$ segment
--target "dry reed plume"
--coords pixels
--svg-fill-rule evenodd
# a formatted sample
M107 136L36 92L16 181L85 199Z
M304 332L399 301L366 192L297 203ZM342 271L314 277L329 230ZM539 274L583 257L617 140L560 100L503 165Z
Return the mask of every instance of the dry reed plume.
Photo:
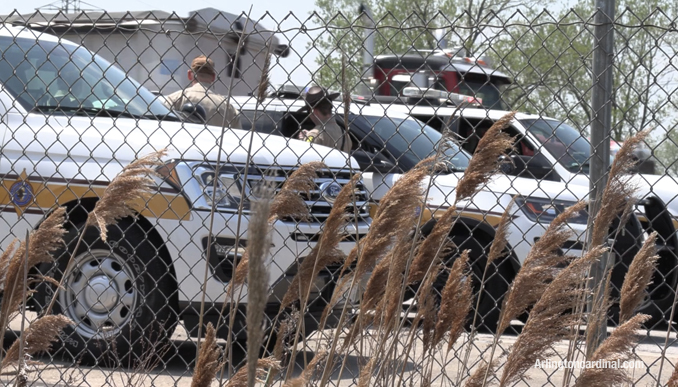
M17 315L20 305L25 301L24 296L29 296L32 292L24 281L24 267L32 268L38 264L52 262L51 253L58 249L63 242L63 237L65 230L62 225L65 221L66 211L64 207L60 207L55 210L42 222L38 228L30 233L28 250L25 242L13 241L5 252L0 257L0 267L7 267L4 279L0 286L3 292L2 303L0 310L0 327L6 330L7 324ZM26 263L26 252L28 256Z
M603 191L600 208L594 220L592 231L591 243L595 245L604 243L612 221L621 213L628 214L633 203L633 198L637 188L629 182L630 176L625 177L631 169L635 166L636 162L633 155L634 148L646 138L650 134L650 129L639 132L625 141L616 155L610 169L606 186Z
M574 260L566 268L562 269L551 283L545 289L542 296L534 306L524 327L510 351L500 381L500 386L513 385L530 368L534 366L536 360L545 358L549 353L550 346L555 342L567 338L571 331L582 323L582 317L577 313L568 312L576 305L587 291L583 283L586 279L586 273L590 266L606 249L598 246L588 251L585 255Z
M309 208L299 194L300 192L307 193L314 188L318 170L326 168L325 164L321 162L311 162L302 165L289 176L279 191L275 196L270 206L270 215L268 221L271 222L287 217L292 217L296 219L308 219L310 215ZM233 278L227 286L226 293L229 297L234 290L247 282L248 273L249 249L246 247L242 257L237 263Z
M270 84L270 78L271 48L271 44L267 45L267 50L264 61L263 67L261 68L262 72L261 74L260 81L257 87L256 98L258 104L262 104L268 96L268 91Z
M655 254L657 233L654 232L645 240L643 245L634 258L627 272L621 289L620 306L620 323L623 323L632 317L636 309L646 295L646 289L650 285L657 263L659 256Z
M591 309L588 313L587 318L586 338L587 360L592 356L599 336L599 332L607 328L608 313L609 309L612 304L612 300L610 296L611 290L611 281L612 271L607 269L607 274L605 278L595 289ZM579 330L575 331L578 335Z
M285 383L282 387L303 387L308 385L313 376L319 368L322 368L323 364L322 364L327 358L327 352L321 351L315 355L311 362L304 368L301 375L296 378L290 380Z
M505 252L508 243L507 239L508 235L508 226L512 219L510 213L514 203L514 199L512 199L503 213L499 223L496 228L496 231L487 258L487 266L491 265L495 261L503 256Z
M580 201L559 214L549 226L543 235L533 246L505 296L502 308L497 335L501 335L510 324L510 321L522 314L542 297L545 289L555 276L557 266L565 263L569 259L557 251L572 233L566 226L566 221L585 207L585 203Z
M675 364L674 369L670 378L666 385L669 387L678 387L678 360Z
M297 329L297 324L301 315L297 312L291 314L285 319L281 322L277 332L276 342L274 346L273 354L273 358L282 362L284 353L286 350L286 340L292 335L296 333Z
M319 170L328 168L323 162L318 161L314 161L302 165L289 176L274 199L271 205L271 221L287 217L294 217L301 220L308 219L310 214L308 207L299 193L309 194L309 192L315 188L315 179Z
M377 310L376 320L386 316L381 313L385 311L388 303L393 301L393 294L389 295L389 291L395 292L398 297L402 288L402 275L405 269L409 252L414 241L411 234L397 239L394 246L380 262L378 263L368 281L363 296L363 303L361 303L361 310L366 310L373 309Z
M451 269L446 283L442 291L440 311L438 312L437 321L434 332L432 347L435 347L443 338L446 333L449 333L447 352L449 352L454 344L463 332L465 323L471 309L471 305L473 298L473 294L471 280L469 274L469 250L465 250L455 261Z
M256 360L256 367L257 373L256 378L258 382L259 380L265 376L267 370L271 369L276 371L280 369L279 362L272 358L264 358ZM248 365L246 365L241 368L229 379L225 385L227 387L248 387Z
M593 362L601 361L614 362L623 362L629 360L633 355L633 348L637 342L636 337L636 332L640 327L650 316L642 314L638 314L630 318L625 322L614 330L610 336L605 340L601 344L596 350L590 360ZM575 382L575 387L596 386L614 386L633 382L623 368L605 367L592 367L590 368L585 368Z
M422 280L432 264L440 262L440 257L443 256L454 248L454 244L449 237L450 231L457 217L455 205L447 209L436 223L430 233L421 244L413 261L410 267L407 283L412 284Z
M352 249L348 256L344 265L345 270L357 260L359 250L360 254L355 273L357 279L374 268L379 259L383 257L391 244L393 239L398 236L404 236L411 228L413 219L417 210L422 204L423 187L421 185L422 179L430 172L431 168L435 168L436 160L434 156L421 161L413 168L402 176L383 197L373 219L370 231L360 244Z
M382 327L386 336L394 329L401 306L400 299L402 291L406 286L404 282L404 275L414 240L410 237L400 237L391 252L390 267L386 281L385 287L381 286L384 291L383 296L377 306L376 311L376 317L380 319Z
M301 299L303 305L306 301L305 299L312 284L312 279L316 277L320 271L330 264L341 262L346 257L337 247L339 243L344 237L343 230L347 223L348 216L346 209L351 203L353 199L357 183L360 178L360 174L355 174L350 181L342 188L335 201L328 217L324 224L322 233L319 241L301 263L297 274L296 274L281 303L281 310L288 306L297 299Z
M615 218L621 217L620 227L623 228L626 220L631 213L635 200L636 187L630 181L631 177L628 173L636 163L633 156L633 149L649 135L650 129L638 133L625 141L615 157L610 169L607 182L601 196L594 198L598 201L598 210L593 221L590 243L592 245L604 245L607 240L611 225ZM610 305L609 294L609 281L611 277L608 273L604 273L606 280L595 285L592 311L589 315L588 321L586 342L587 348L587 358L591 356L600 339L598 332L602 331L607 323L607 313ZM603 269L607 272L612 272L609 264Z
M388 251L394 240L400 237L405 237L412 226L416 211L423 203L423 189L421 182L431 169L436 167L437 162L434 156L421 161L413 168L402 176L383 197L373 218L369 233L351 250L343 265L341 273L345 273L357 259L357 264L351 276L341 276L335 288L336 289L321 318L321 327L326 319L328 314L343 295L343 290L352 275L357 283L365 274L374 269L377 263Z
M466 387L482 387L487 386L491 384L490 382L485 383L485 375L489 373L493 373L498 361L494 360L491 365L484 361L479 365L471 375L464 385Z
M195 368L191 383L191 387L209 387L215 378L218 371L223 365L223 362L219 360L222 352L216 341L216 330L210 321L207 326L204 340L201 346Z
M360 371L358 382L358 387L369 387L372 376L372 373L377 360L377 357L371 357L367 364L363 367Z
M271 208L271 200L274 193L270 184L265 184L257 189L256 200L252 201L252 214L248 229L248 249L249 253L248 268L248 300L246 312L247 330L247 348L248 382L249 387L254 387L257 365L256 365L264 334L262 326L268 295L268 272L265 265L265 261L271 247L271 239L268 221Z
M462 200L469 198L475 194L479 186L484 185L498 169L498 161L500 156L513 146L513 141L509 135L502 131L509 126L515 115L515 112L511 112L495 122L479 141L474 154L464 174L457 185L456 192L455 204Z
M450 231L456 219L456 204L460 201L474 195L499 169L499 156L512 147L513 141L506 133L502 132L510 123L516 113L509 113L496 122L481 139L476 151L472 157L463 176L457 184L454 204L448 208L438 221L431 232L421 245L420 249L411 266L408 283L414 283L421 280L433 261L453 246L451 242L447 240ZM499 253L503 252L505 244L500 248Z
M42 352L50 351L52 342L57 340L60 332L68 325L74 324L70 319L62 315L48 315L39 318L30 324L30 325L23 333L23 356L32 356ZM13 343L11 347L8 349L0 367L1 370L12 364L19 362L21 355L21 338Z
M417 326L419 322L423 320L422 329L422 337L425 352L431 349L436 325L437 312L436 310L434 290L433 286L443 265L436 265L433 269L428 272L422 281L419 291L416 298L416 302L418 309L414 321L413 326Z
M355 340L366 325L375 320L380 328L387 330L393 327L392 322L399 305L399 297L402 290L402 276L404 272L413 239L409 236L398 239L395 245L377 265L368 279L363 295L359 314L344 342L345 349ZM371 315L367 313L371 311L375 312Z
M135 202L146 200L151 194L149 188L155 183L150 176L156 174L156 167L162 165L160 159L168 153L164 148L138 159L126 166L109 184L102 197L96 204L94 209L88 216L86 226L98 225L102 241L107 241L107 227L122 218L136 215L134 208Z

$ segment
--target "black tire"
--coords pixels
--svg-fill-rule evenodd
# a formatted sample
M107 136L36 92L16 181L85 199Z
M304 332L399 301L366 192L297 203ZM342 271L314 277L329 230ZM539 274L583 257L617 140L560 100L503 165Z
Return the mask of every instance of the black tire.
M75 360L111 365L116 363L133 365L149 353L165 348L178 322L177 289L176 279L160 256L157 248L148 240L142 227L132 219L123 219L116 225L108 227L107 243L100 240L98 228L88 227L72 263L76 269L64 281L64 290L58 293L52 313L65 315L74 321L75 325L66 328L60 337L62 345L55 349L53 355ZM39 271L60 281L77 242L80 226L69 229L64 239L69 249L55 252L56 263L40 265ZM36 287L35 301L41 315L52 298L56 286L46 283L42 283Z
M474 311L478 304L475 326L478 331L494 333L497 329L502 302L512 278L507 278L511 271L507 269L510 264L508 260L497 261L488 267L485 276L485 284L480 295L480 304L477 299L486 264L489 251L492 241L480 235L474 236L464 233L456 233L450 236L457 247L457 249L446 263L447 267L451 267L454 260L464 250L470 250L469 259L473 276L473 290L475 295L472 306L472 311L468 320L468 328L473 323ZM436 281L436 288L441 290L447 280L447 272L443 272Z
M672 251L663 250L658 252L659 258L657 267L653 274L651 282L647 289L646 296L634 313L650 315L650 317L643 325L646 329L657 330L664 330L668 328L671 317L671 311L674 300L674 290L676 267L676 257ZM614 245L610 259L615 259L615 264L612 274L612 283L611 296L613 300L619 300L622 286L628 272L629 267L638 250L637 246L628 246L620 243L621 246ZM616 301L610 308L608 315L608 326L619 326L620 305ZM678 318L674 314L674 321Z
M504 297L512 280L512 272L508 259L495 262L488 268L485 278L485 285L481 294L475 325L476 329L480 332L494 333L497 329L501 305ZM467 328L470 328L473 323L477 299L487 260L487 254L491 245L491 238L481 236L473 236L467 232L461 232L457 229L450 235L457 249L444 259L446 265L449 269L462 251L470 249L469 260L471 267L474 298L472 305L472 310L467 321ZM448 278L448 271L442 271L433 285L436 290L436 305L440 304L441 293ZM419 284L414 284L406 294L406 299L413 297Z

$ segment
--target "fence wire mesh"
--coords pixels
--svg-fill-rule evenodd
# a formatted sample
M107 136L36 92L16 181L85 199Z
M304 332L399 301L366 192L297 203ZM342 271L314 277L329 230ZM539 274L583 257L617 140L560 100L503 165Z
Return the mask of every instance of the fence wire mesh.
M392 9L374 4L348 12L321 1L313 15L289 15L282 20L202 9L185 17L166 12L14 13L0 17L1 242L2 384L29 382L36 385L211 385L245 385L248 345L261 360L260 382L270 385L510 385L514 386L667 385L678 356L674 311L678 281L678 170L677 155L678 19L675 7L641 4L617 9L613 22L611 117L592 104L592 90L603 82L593 72L595 8L583 4L559 11L535 11L535 3L493 2L493 9L471 4L459 12L441 12L448 5L430 1ZM607 122L611 170L601 171L609 183L600 210L589 214L592 166L599 144L590 144L593 121ZM609 248L609 263L597 284L587 282L597 247ZM592 338L606 323L609 337L595 353ZM590 298L597 291L609 302L597 306ZM589 369L583 361L607 361ZM71 321L49 319L60 313ZM63 221L63 236L53 225Z

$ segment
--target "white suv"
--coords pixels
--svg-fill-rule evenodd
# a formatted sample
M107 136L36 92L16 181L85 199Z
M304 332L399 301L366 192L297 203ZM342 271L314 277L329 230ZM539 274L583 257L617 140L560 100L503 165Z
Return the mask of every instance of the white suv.
M487 252L495 234L495 228L511 199L515 197L518 205L513 207L509 238L509 255L489 271L489 284L481 296L480 315L484 318L479 327L492 330L496 325L502 298L532 246L556 215L580 199L586 199L588 189L578 185L569 186L561 182L545 181L502 175L498 175L473 198L459 204L461 217L450 233L459 249L471 249L474 263L472 267L478 279L482 277ZM352 155L361 165L365 186L373 202L378 203L394 182L421 160L436 153L442 137L438 131L389 106L354 102L350 107L349 128L354 148ZM258 106L251 97L234 97L234 103L241 112L241 123L249 129L253 116L267 117L256 122L256 130L291 137L289 144L294 146L301 141L295 139L299 131L314 126L305 113L298 112L304 105L300 99L272 97ZM470 155L451 142L445 152L451 168L447 171L433 176L424 215L427 224L423 225L424 232L431 229L435 221L454 201L454 190L468 163ZM634 216L627 226L628 238L618 241L614 247L627 262L631 259L644 239L643 232ZM561 248L565 252L578 255L584 247L587 213L583 212L569 222L574 236ZM337 104L337 122L344 127L343 107Z
M577 185L589 190L588 165L591 154L590 143L577 130L562 122L551 118L518 112L506 131L511 136L517 139L511 158L515 167L507 173L507 178L516 181L514 176L532 180L542 188L557 182L575 192L579 191ZM678 185L671 177L646 174L634 174L631 182L638 185L640 200L635 209L635 220L625 226L637 229L639 222L642 232L647 234L653 231L658 232L657 251L660 258L642 312L654 316L646 325L657 328L669 321L678 279L678 236L675 231L678 224ZM441 132L449 130L456 134L463 149L470 153L475 152L479 138L492 124L509 112L504 111L480 109L469 106L461 108L445 105L435 100L419 99L416 104L390 103L388 110L413 117ZM618 296L624 276L635 251L631 244L618 245L618 251L624 251L616 263L612 279L612 296ZM626 238L621 236L614 243L623 243ZM613 313L618 312L613 306Z
M36 269L61 279L78 231L113 177L135 158L167 146L170 151L165 160L170 172L136 218L126 218L110 228L107 244L99 239L97 230L89 228L75 257L75 268L67 273L64 291L59 292L54 312L64 313L76 323L62 337L67 353L98 358L113 341L120 355L140 356L150 337L168 338L181 318L191 334L196 332L203 288L206 294L205 322L217 323L225 299L225 289L232 277L237 224L241 218L239 256L246 244L249 210L238 213L239 200L264 176L272 174L279 185L301 164L321 160L327 165L316 180L319 187L326 182L347 183L359 165L340 151L299 142L291 145L278 136L254 135L248 181L242 179L251 135L246 131L226 129L221 153L220 182L221 197L216 205L211 247L207 244L210 227L211 185L219 155L218 142L221 129L183 122L151 93L102 58L73 43L49 35L0 25L0 171L4 188L0 195L3 214L0 228L4 249L14 237L23 238L27 230L34 228L59 205L68 209L66 242L70 249L56 254L56 265L44 265ZM271 290L267 313L274 316L299 262L315 244L331 205L318 189L305 198L313 218L308 221L286 219L274 222L267 282ZM337 267L327 267L319 275L305 320L307 334L317 328L317 320L333 290ZM362 211L346 230L349 235L364 235L369 228L369 215L363 190L358 194ZM37 286L31 306L39 312L50 299L55 289L47 283ZM238 339L243 338L247 289L241 298L233 334ZM349 238L338 245L347 254L355 243Z

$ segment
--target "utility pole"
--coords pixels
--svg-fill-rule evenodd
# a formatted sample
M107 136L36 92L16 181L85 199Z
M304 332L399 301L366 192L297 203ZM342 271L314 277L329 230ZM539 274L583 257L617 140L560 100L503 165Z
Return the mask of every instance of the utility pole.
M601 207L602 194L607 182L610 160L610 139L611 127L613 87L614 35L615 0L594 0L596 5L593 48L593 83L591 103L594 118L591 124L591 150L592 156L590 162L590 199L588 229L592 229L593 222ZM593 311L594 305L603 305L604 290L610 254L606 252L592 268L589 289L593 290L594 294L588 305L589 312ZM607 336L607 330L606 317L602 323L591 346L587 348L587 359ZM607 242L607 238L603 241L593 241L589 232L587 243L591 246Z

